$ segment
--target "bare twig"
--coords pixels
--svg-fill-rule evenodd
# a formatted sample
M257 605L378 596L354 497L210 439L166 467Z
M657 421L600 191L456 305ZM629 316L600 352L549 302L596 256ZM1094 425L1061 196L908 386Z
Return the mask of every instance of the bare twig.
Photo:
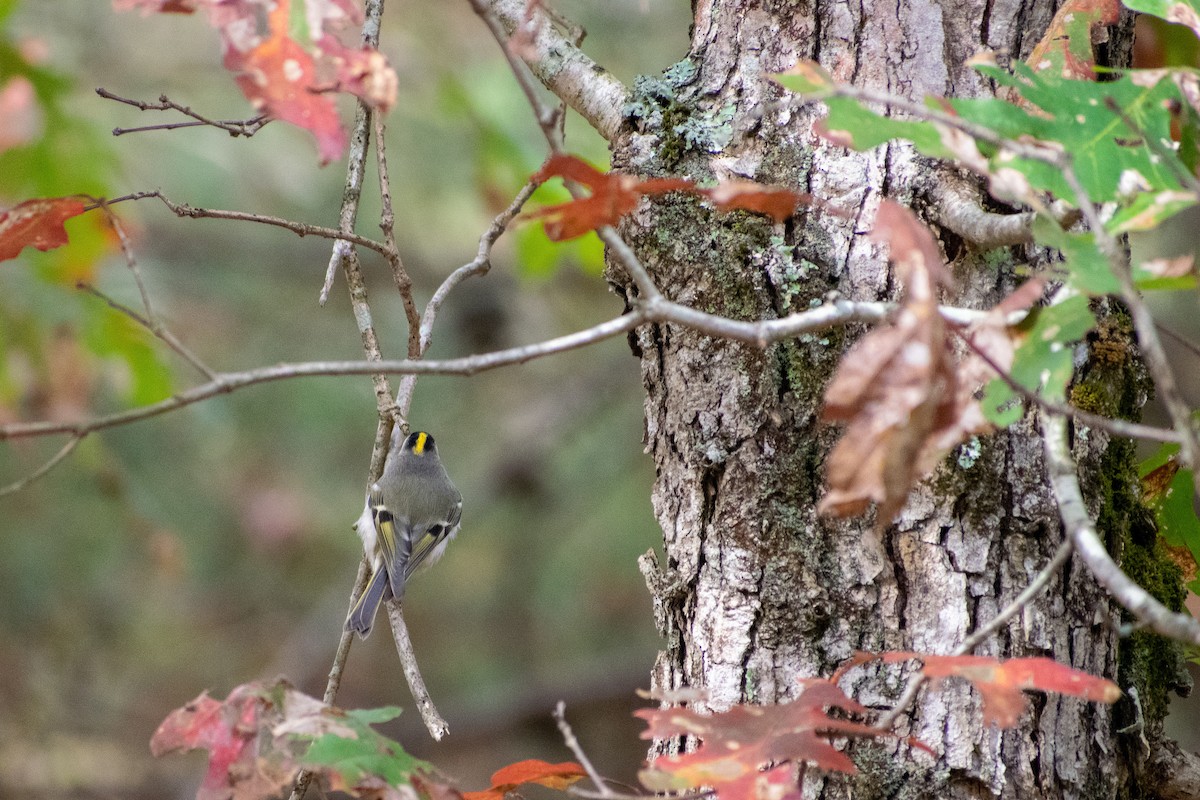
M439 310L452 290L467 279L485 274L491 269L491 252L496 242L505 231L528 199L537 188L536 184L531 183L524 186L506 209L496 216L479 240L476 257L470 262L456 269L444 279L427 304L420 318L419 354L424 355L432 340L432 332ZM407 418L411 405L415 384L415 376L405 376L400 382L397 392L396 403L400 418Z
M331 287L335 270L340 265L346 277L354 315L362 340L367 363L379 363L382 358L356 250L352 246L351 236L357 214L366 161L373 110L360 98L356 106L355 124L350 139L346 178L339 218L338 236L333 248L319 302L324 306ZM368 471L368 485L382 474L394 421L394 403L385 373L376 369L371 372L378 413L377 430ZM343 628L325 691L325 702L332 703L339 689L342 673L354 635ZM364 46L374 49L378 47L383 0L366 0L361 38ZM370 569L368 553L360 562L351 604L364 589ZM310 770L300 770L290 800L302 800L312 778ZM393 242L389 240L382 252L389 262L398 257ZM430 728L435 739L441 737ZM393 620L393 635L398 627ZM386 175L380 179L386 186Z
M1085 506L1067 436L1067 427L1064 417L1043 414L1041 421L1048 473L1065 531L1074 544L1080 557L1107 592L1139 621L1162 635L1200 646L1200 622L1185 614L1170 611L1126 575L1112 559L1099 536Z
M48 473L69 456L83 439L86 434L71 436L57 453L36 470L23 478L0 488L0 497L19 492Z
M192 118L194 122L183 122L128 128L114 128L112 132L114 136L152 130L167 130L186 127L207 126L221 129L236 137L240 136L249 137L258 132L270 119L265 115L259 115L247 120L212 120L197 113L188 107L171 101L165 94L160 96L158 102L144 102L120 96L98 87L96 92L100 97L135 107L143 111L156 110L173 110Z
M381 216L380 227L384 234L386 245L390 253L388 258L396 286L401 298L409 329L407 351L407 358L417 358L421 355L420 340L421 319L417 311L412 290L412 281L403 263L396 245L394 227L395 223L386 153L386 127L381 114L372 114L378 177L381 197Z
M312 236L345 241L365 247L387 257L388 253L386 246L379 242L357 234L343 232L336 229L308 224L271 216L237 211L198 208L185 204L176 203L157 191L144 191L104 200L103 203L110 205L126 201L153 198L158 199L180 218L206 218L253 222L287 229L301 237ZM88 207L88 210L99 207L101 202Z
M557 704L553 716L566 745L573 753L588 775L593 784L597 787L600 797L613 797L617 794L608 787L606 782L596 769L582 748L571 727L565 718L565 703L560 700Z
M113 309L125 315L152 333L192 366L206 378L214 381L218 374L212 370L164 326L160 322L147 319L132 309L108 296L90 284L79 282L75 287L96 297Z
M399 657L411 692L420 714L430 735L436 740L442 739L448 732L448 725L436 709L421 677L403 616L401 603L392 597L385 604Z
M1006 385L1028 401L1050 413L1073 418L1080 423L1099 430L1104 430L1114 435L1137 439L1170 443L1178 443L1183 439L1176 430L1160 428L1130 421L1105 417L1065 404L1055 402L1024 386L998 364L963 331L952 328L966 345L991 368Z

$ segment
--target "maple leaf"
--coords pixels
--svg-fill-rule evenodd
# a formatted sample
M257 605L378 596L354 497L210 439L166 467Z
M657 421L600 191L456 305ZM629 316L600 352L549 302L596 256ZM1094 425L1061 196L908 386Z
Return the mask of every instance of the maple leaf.
M573 784L586 775L583 766L574 762L565 762L554 764L535 759L530 759L511 764L498 770L492 775L490 787L486 790L462 793L464 800L502 800L507 794L523 784L533 783L560 790L564 789Z
M86 205L78 196L27 200L5 211L0 212L0 261L14 258L28 245L42 251L47 251L68 244L68 237L64 227L64 221L85 212Z
M923 662L922 672L930 679L957 677L969 680L982 695L984 721L1004 729L1015 727L1027 706L1026 690L1053 692L1110 704L1122 697L1120 688L1111 681L1075 669L1045 657L1015 658L1004 660L991 657L966 655L954 656L937 656L906 652L888 652L879 656L888 663L918 659Z
M848 423L828 459L827 470L828 491L819 504L820 511L845 517L863 512L871 501L877 503L879 525L887 525L901 508L920 472L920 455L937 428L937 413L946 398L956 392L956 379L936 298L936 286L950 282L933 235L909 210L887 199L879 207L872 238L890 243L891 259L907 289L902 303L891 323L867 333L844 357L826 391L823 421Z
M554 241L565 241L607 225L615 225L621 217L633 210L642 196L695 188L690 180L665 178L644 179L618 173L604 173L575 156L554 154L532 178L533 182L542 183L554 176L581 184L590 191L590 196L524 213L522 217L526 219L542 219L547 237Z
M706 715L684 708L644 709L634 713L649 723L641 738L654 740L686 735L701 739L702 745L692 753L660 757L638 775L645 786L658 792L712 786L722 800L782 800L800 795L790 764L804 761L826 770L853 774L857 770L850 758L827 742L826 737L843 736L875 737L889 734L867 725L828 715L826 708L860 714L869 710L845 695L837 685L826 679L803 679L799 696L791 702L769 706L737 705L724 712Z
M309 131L317 141L320 163L324 165L341 156L349 140L341 124L336 107L330 97L318 93L314 58L287 33L290 9L290 0L280 0L268 16L269 35L245 51L227 42L224 62L227 69L236 73L235 80L245 95L260 111Z
M944 455L969 436L989 431L995 428L985 415L980 401L976 396L980 389L998 375L993 365L1007 372L1011 371L1018 339L1017 330L1007 322L1014 312L1026 310L1040 298L1045 287L1044 281L1035 277L1027 281L994 307L980 320L972 324L963 334L972 349L956 366L955 390L945 394L935 413L934 427L918 458L918 470L922 475L932 471Z

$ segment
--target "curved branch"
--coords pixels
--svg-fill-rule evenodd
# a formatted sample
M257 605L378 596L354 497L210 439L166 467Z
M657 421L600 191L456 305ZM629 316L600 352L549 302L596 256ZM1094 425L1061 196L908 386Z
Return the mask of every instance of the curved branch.
M470 0L474 10L490 25L498 22L506 36L501 38L499 31L492 31L501 40L519 32L524 35L519 55L533 73L550 91L583 117L607 141L614 142L622 124L621 110L629 92L618 79L581 51L569 38L558 31L549 17L540 8L534 11L531 19L527 19L527 3L523 0ZM512 47L504 46L506 57L513 58Z
M1164 636L1200 646L1200 622L1187 615L1170 611L1124 573L1113 560L1099 537L1085 506L1067 439L1067 426L1064 417L1044 414L1041 421L1048 473L1064 527L1079 555L1102 587L1138 620Z

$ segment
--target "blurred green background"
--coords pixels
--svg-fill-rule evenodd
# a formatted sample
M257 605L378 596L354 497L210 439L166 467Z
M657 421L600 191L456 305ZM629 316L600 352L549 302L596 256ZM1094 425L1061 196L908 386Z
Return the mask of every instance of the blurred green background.
M360 510L376 419L370 381L366 377L306 379L254 387L170 414L90 436L66 462L26 490L0 498L0 798L191 797L203 774L203 756L150 758L147 741L166 713L207 689L220 698L243 681L285 675L304 691L321 696L361 551L350 526ZM339 703L349 708L401 704L407 713L384 730L470 788L482 788L493 769L520 758L569 759L548 715L559 698L604 773L631 781L643 753L632 690L646 685L658 642L636 558L661 539L648 504L654 469L643 452L639 366L621 339L580 351L471 378L422 378L410 421L431 432L465 498L463 533L438 568L412 583L406 613L426 681L452 731L445 743L433 744L417 720L386 626L352 650ZM175 201L334 225L344 176L340 163L320 169L309 134L276 122L248 141L203 128L109 136L110 129L176 121L176 115L139 111L96 97L94 87L150 102L163 93L210 116L237 120L253 113L221 65L217 37L201 16L116 14L106 2L0 2L0 88L19 76L36 87L39 119L23 141L0 154L0 208L30 197L159 189ZM398 240L421 307L444 276L473 257L480 232L545 156L540 136L494 44L465 3L388 2L382 45L402 78L398 105L387 121ZM361 358L362 350L341 280L325 309L316 304L330 243L246 223L177 219L154 201L119 205L155 307L173 331L216 370L234 370L288 361ZM72 288L82 278L136 308L137 289L96 213L69 221L70 247L0 264L0 419L71 419L152 401L201 380L194 370L102 302ZM455 291L439 318L432 357L465 355L566 333L621 312L600 276L596 240L556 247L529 225L502 240L492 273ZM589 30L588 51L628 83L638 73L657 74L687 51L688 4L663 0L577 1L557 5ZM385 356L402 356L407 330L384 261L368 253L363 259ZM61 447L62 439L24 439L0 445L0 484L28 475ZM567 124L571 149L604 164L604 144L576 118ZM378 201L366 200L358 230L377 234Z

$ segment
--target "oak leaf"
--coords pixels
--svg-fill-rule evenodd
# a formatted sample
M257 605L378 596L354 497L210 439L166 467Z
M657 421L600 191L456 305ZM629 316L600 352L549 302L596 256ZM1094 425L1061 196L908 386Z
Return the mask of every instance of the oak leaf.
M692 753L660 757L638 775L645 786L658 792L712 786L722 800L778 800L800 796L790 764L805 762L826 770L848 773L857 771L851 759L828 742L828 737L847 736L875 737L888 734L870 726L828 714L827 708L861 715L869 710L845 695L837 685L825 679L803 679L800 695L794 701L770 706L737 705L724 712L709 715L685 708L641 709L634 714L649 723L641 738L654 740L688 735L701 739L701 746Z
M1002 728L1014 728L1028 704L1024 691L1031 690L1059 693L1111 705L1122 696L1121 689L1112 681L1089 674L1044 657L1014 658L1003 660L992 657L967 655L953 656L937 656L906 652L888 652L880 655L883 660L890 663L915 659L923 662L922 672L930 679L957 677L969 680L982 695L984 721Z
M920 474L921 454L936 429L938 409L956 390L956 376L937 302L936 287L950 283L932 233L909 210L887 199L879 207L872 238L890 245L891 260L907 290L893 321L866 334L843 358L825 393L824 422L846 422L845 431L830 455L827 465L828 491L818 506L822 512L842 516L860 514L871 501L877 504L879 525L887 525L902 507L910 489Z
M555 241L566 241L603 226L615 225L621 217L635 209L642 196L693 188L693 182L683 179L661 178L645 179L613 172L603 173L575 156L558 154L552 156L531 180L540 183L556 176L583 185L590 191L589 196L528 212L522 215L524 219L542 219L548 239Z
M64 221L85 212L86 205L78 196L27 200L5 211L0 211L0 261L15 258L24 247L31 246L43 252L68 244L68 237L64 227Z

